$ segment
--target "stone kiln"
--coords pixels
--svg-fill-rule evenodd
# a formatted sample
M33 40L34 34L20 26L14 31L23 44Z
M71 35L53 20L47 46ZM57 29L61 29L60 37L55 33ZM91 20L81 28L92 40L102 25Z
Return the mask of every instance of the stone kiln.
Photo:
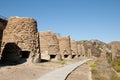
M2 40L3 35L3 31L5 28L7 24L7 20L6 20L2 18L0 18L0 45L1 47ZM1 48L0 46L0 51L1 53Z
M67 58L71 59L72 57L71 49L70 36L66 36L68 37L58 37L59 39L59 45L60 51L62 58L63 59Z
M54 60L52 59L56 60L60 59L59 48L59 42L57 37L56 34L52 33L54 32L48 31L46 32L40 32L40 42L41 54L41 58L49 60Z
M78 51L77 42L75 40L71 40L71 46L72 54L72 58L77 57L78 57Z
M37 23L34 19L30 18L25 18L15 17L11 17L8 21L8 23L3 33L2 46L2 60L9 61L18 61L22 58L27 58L28 56L28 63L29 61L32 62L39 62L40 60L40 54L39 39L38 39L39 37L37 29Z

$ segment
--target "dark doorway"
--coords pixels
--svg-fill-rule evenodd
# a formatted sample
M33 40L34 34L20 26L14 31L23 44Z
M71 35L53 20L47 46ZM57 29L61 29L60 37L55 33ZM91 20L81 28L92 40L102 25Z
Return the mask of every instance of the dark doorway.
M78 55L79 58L81 55Z
M68 58L68 55L64 55L64 58Z
M18 47L16 43L7 43L4 47L3 52L2 50L2 55L1 60L4 61L17 62L19 62L20 58L20 53L21 49Z
M76 55L72 55L72 59L75 58Z
M55 59L56 55L50 55L50 59Z
M21 58L29 58L30 51L21 51Z

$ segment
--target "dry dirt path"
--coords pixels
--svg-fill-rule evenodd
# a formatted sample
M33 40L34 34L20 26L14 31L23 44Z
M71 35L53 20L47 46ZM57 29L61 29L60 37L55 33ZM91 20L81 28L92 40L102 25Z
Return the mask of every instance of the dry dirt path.
M68 65L64 67L60 68L56 70L46 74L40 77L38 80L65 80L70 73L78 67L84 63L93 59L86 59L81 61L80 61L70 65Z

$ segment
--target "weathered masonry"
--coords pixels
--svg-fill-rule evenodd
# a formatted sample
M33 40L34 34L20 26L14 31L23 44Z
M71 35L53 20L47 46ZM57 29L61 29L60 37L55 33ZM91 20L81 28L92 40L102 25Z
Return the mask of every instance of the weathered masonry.
M47 32L42 32L38 33L40 34L40 43L41 53L41 57L42 59L51 60L59 60L60 59L59 46L59 42L57 37L55 33L54 35L54 33L50 31L45 31Z
M75 40L71 40L71 46L72 58L78 57L78 51L77 42Z
M2 43L2 58L0 58L4 61L10 61L19 62L20 60L20 59L24 58L28 58L27 61L30 62L39 62L40 60L40 52L39 41L39 37L37 29L37 23L34 19L30 18L24 18L16 17L12 17L10 18L9 18L6 28L4 29Z
M1 51L1 46L3 34L3 30L4 30L7 24L7 20L1 17L0 18L0 53Z
M63 59L71 59L72 58L71 45L70 40L70 36L66 36L68 37L58 37L59 41L59 45L60 51L62 58Z

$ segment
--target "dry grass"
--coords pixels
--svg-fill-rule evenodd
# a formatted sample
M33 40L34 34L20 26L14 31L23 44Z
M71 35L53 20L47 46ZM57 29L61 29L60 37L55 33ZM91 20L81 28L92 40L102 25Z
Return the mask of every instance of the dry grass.
M93 65L92 63L91 70L92 76L92 80L120 80L120 76L119 78L116 73L112 70L112 67L108 64L107 60L103 59L97 59L94 63Z

